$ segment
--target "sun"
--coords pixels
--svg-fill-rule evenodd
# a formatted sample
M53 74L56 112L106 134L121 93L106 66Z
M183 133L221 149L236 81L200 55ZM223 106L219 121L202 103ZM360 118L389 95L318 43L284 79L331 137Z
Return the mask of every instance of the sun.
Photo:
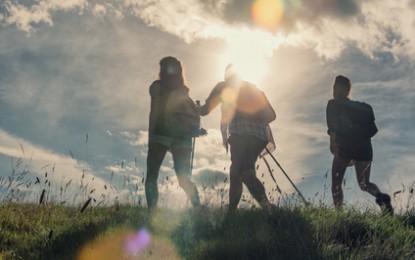
M268 61L272 53L270 53L272 42L267 38L261 38L261 36L251 32L248 34L241 33L232 37L228 38L228 45L222 57L222 67L225 68L228 64L232 63L236 72L241 79L257 84L265 77L269 70Z

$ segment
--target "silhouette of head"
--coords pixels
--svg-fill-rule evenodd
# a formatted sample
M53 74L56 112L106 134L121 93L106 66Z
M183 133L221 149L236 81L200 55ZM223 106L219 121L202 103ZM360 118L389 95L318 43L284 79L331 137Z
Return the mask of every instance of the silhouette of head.
M160 67L159 78L162 82L167 83L174 86L179 85L184 85L184 80L185 82L182 64L177 58L170 56L161 59L159 63Z
M348 98L351 90L351 81L346 77L342 75L337 75L334 81L333 88L333 97L335 98L339 97Z
M229 64L225 69L224 77L225 81L230 81L234 80L238 78L237 71L236 73L235 66L233 64Z

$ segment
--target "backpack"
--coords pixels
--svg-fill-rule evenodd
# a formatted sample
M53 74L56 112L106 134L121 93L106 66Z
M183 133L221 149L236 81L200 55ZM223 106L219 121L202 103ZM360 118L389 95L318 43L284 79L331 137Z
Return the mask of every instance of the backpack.
M264 93L254 85L249 83L245 83L241 88L238 95L237 102L237 107L238 111L248 114L250 114L259 119L266 125L267 125L276 119L276 115L274 110L270 104Z
M363 102L348 100L344 100L341 104L338 119L338 126L337 133L339 137L345 140L352 141L361 141L369 139L373 137L378 131L378 129L375 123L375 119L373 110L370 105Z
M170 92L165 105L164 114L164 123L168 132L170 133L170 136L178 138L190 137L194 137L199 136L200 130L200 116L198 108L195 103L190 97L188 93L188 89L184 88L178 88L171 91Z

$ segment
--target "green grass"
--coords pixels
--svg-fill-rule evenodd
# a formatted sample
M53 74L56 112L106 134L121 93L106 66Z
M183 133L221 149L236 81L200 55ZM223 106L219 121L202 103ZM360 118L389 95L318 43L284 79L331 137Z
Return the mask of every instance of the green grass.
M132 206L88 207L81 213L80 208L37 204L2 204L0 208L0 259L99 259L103 257L107 259L195 259L413 259L415 255L415 232L414 227L415 215L411 213L401 216L386 216L375 213L349 210L339 212L329 208L306 208L300 207L288 208L284 207L268 214L258 209L241 209L232 215L227 215L219 209L207 208L197 211L192 210L180 211L161 209L151 214L144 208ZM128 238L143 227L148 230L152 238L150 245L136 255L127 255L124 246Z
M105 186L101 194L92 187L93 179L87 182L84 171L78 182L70 180L63 186L57 186L53 179L54 169L45 168L44 176L31 174L29 163L25 166L25 161L20 158L12 161L13 169L9 177L0 177L0 191L5 192L0 201L0 259L185 259L401 259L415 259L415 208L412 199L414 184L408 190L410 196L406 204L406 212L393 216L383 215L367 209L336 211L325 205L326 187L323 191L323 197L312 207L302 207L301 201L295 196L283 194L277 199L269 197L274 204L278 205L278 209L269 214L257 208L253 201L243 196L240 206L243 208L231 215L226 215L222 207L227 199L226 178L221 186L211 187L203 186L201 194L207 205L211 200L222 202L216 207L207 206L199 210L177 210L161 209L151 213L141 206L140 186L125 175L111 178L111 186ZM151 243L140 251L133 254L127 252L126 246L144 227L151 236ZM166 190L178 184L167 177L161 181L161 188ZM126 191L126 198L113 197L110 189ZM161 205L169 205L169 193L165 193L165 197L160 197ZM76 207L63 205L76 205L80 201L85 204ZM136 206L122 205L123 201ZM327 175L323 181L327 181Z

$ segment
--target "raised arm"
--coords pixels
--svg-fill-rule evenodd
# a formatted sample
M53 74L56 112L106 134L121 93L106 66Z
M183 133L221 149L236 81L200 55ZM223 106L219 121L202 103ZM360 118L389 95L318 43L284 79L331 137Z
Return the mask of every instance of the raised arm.
M220 82L215 86L209 95L205 102L205 104L199 107L199 112L201 116L204 116L208 114L216 107L221 103L221 96L223 88L225 87L224 82Z

